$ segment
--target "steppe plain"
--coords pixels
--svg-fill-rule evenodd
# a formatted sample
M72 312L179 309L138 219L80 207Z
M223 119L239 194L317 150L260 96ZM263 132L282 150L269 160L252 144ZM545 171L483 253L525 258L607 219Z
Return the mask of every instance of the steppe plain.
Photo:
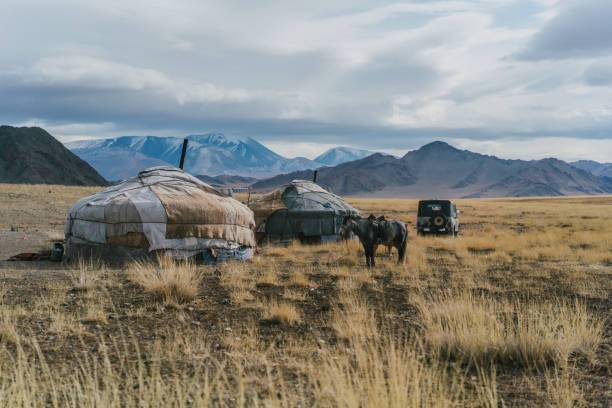
M457 200L463 230L458 238L415 236L416 199L348 199L365 214L381 214L407 222L410 238L405 262L399 265L380 248L376 269L366 269L362 250L357 242L315 246L262 247L251 262L206 266L169 262L113 265L91 260L69 264L0 261L0 406L15 407L233 406L324 407L576 407L609 407L612 403L612 196ZM52 242L62 238L66 212L77 199L92 193L98 188L0 184L0 260L20 252L48 250Z

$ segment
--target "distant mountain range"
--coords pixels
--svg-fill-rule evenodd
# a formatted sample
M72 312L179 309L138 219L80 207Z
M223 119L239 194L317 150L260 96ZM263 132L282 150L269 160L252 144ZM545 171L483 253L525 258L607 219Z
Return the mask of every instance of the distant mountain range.
M612 178L595 175L556 159L546 159L534 161L507 160L455 148L446 143L437 141L410 152L401 158L375 154L362 159L330 167L323 167L318 170L318 183L331 189L337 194L360 196L413 197L500 197L612 194ZM252 184L254 191L269 191L294 179L312 179L314 171L306 170L277 176Z
M601 176L612 177L612 163L600 163L595 161L589 160L582 160L569 163L573 166L587 171L597 176Z
M415 184L416 179L406 165L394 157L377 153L365 158L331 167L323 167L318 169L318 176L317 183L339 194L371 193L384 190L390 185L402 186ZM257 192L268 191L288 183L293 180L298 179L313 180L314 170L304 170L297 172L278 175L274 177L254 183L251 187Z
M532 161L509 160L458 149L443 142L432 142L399 158L369 151L342 147L331 149L313 160L304 158L286 159L251 138L240 139L230 138L218 133L209 133L202 135L190 135L185 169L210 184L221 188L250 185L255 192L266 192L296 179L312 179L315 167L318 169L318 183L339 194L366 197L501 197L612 194L612 177L608 177L612 164L583 161L568 163L552 158ZM0 182L81 185L107 185L106 181L99 173L112 180L119 180L135 175L144 168L160 165L178 165L183 139L174 137L129 136L112 139L74 142L67 145L95 168L71 152L43 129L0 126Z
M0 182L7 183L44 184L76 185L87 186L104 186L109 183L87 163L68 150L57 140L43 129L36 127L22 127L0 126Z
M302 157L286 158L272 151L252 138L232 138L219 133L209 133L200 135L190 135L186 137L189 141L185 162L184 169L192 174L213 176L226 174L261 178L306 169L313 169L330 164L335 164L365 155L370 152L348 148L337 148L331 149L319 156L323 161L309 159ZM65 144L71 151L89 163L108 180L121 180L135 175L141 170L148 167L164 165L178 166L184 138L172 137L138 136L124 136L112 139L78 141Z
M241 176L225 175L213 176L201 175L197 175L196 177L215 188L225 188L248 187L254 183L258 181L258 179L251 177Z
M558 159L550 158L536 161L518 172L471 195L473 197L498 197L543 196L580 195L605 194L612 193L612 178L596 176L584 170L572 166Z
M328 150L314 159L317 163L322 163L322 165L333 166L347 162L357 160L371 155L376 153L372 151L347 147L336 147Z

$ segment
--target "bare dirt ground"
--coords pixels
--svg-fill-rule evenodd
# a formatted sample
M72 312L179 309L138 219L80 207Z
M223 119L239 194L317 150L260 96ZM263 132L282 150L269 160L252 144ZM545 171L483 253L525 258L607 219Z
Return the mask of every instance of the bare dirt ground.
M264 247L252 261L212 266L130 264L113 268L93 260L79 264L0 261L0 405L5 406L396 406L530 406L578 406L609 407L612 403L611 371L612 321L612 196L541 199L458 200L463 230L458 239L415 236L416 200L350 199L362 212L402 219L411 227L406 263L398 265L380 249L376 269L366 269L363 252L355 242L322 246ZM96 189L49 186L0 185L0 260L19 252L40 251L61 237L68 206ZM194 300L178 301L172 295L160 296L135 271L145 267L163 274L172 271L196 277Z

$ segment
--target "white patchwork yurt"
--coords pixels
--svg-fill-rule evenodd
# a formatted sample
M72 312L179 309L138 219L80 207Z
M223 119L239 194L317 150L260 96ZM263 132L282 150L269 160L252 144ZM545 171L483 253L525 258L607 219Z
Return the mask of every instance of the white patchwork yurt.
M219 192L207 184L177 168L167 166L150 168L142 171L136 176L80 200L69 209L65 233L68 257L99 257L119 260L156 254L168 254L180 259L206 253L205 258L215 257L221 251L227 259L228 254L235 253L237 258L248 258L255 243L254 231L255 225L253 213L248 207L238 201Z

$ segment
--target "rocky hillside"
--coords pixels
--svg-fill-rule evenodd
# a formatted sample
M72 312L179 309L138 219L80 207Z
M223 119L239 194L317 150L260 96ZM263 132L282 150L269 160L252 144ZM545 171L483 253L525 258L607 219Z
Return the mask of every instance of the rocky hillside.
M585 170L596 176L601 176L612 177L612 163L601 163L596 161L588 160L579 160L581 161L570 162L571 165L580 169Z
M605 177L599 177L555 159L549 159L537 161L507 160L496 157L458 149L446 143L437 141L426 145L408 153L400 159L376 154L362 159L332 167L319 168L318 183L341 195L396 197L455 197L551 196L562 195L605 194L612 193L612 179ZM313 171L303 171L278 176L253 184L255 191L269 191L294 179L312 179Z
M586 171L574 167L565 162L551 158L534 162L526 168L476 193L473 197L497 197L504 196L509 197L532 196L592 195L599 194L612 194L612 178L597 177Z
M496 157L458 149L444 142L437 141L427 144L419 149L407 153L400 161L406 164L417 180L410 189L411 196L447 196L460 197L472 194L517 172L529 166L529 162L520 160L507 160Z
M78 185L89 186L103 186L108 184L106 180L86 162L71 152L61 143L44 130L38 127L22 127L0 126L0 182L9 183L44 184Z
M196 177L214 187L224 187L228 188L233 187L247 187L258 181L256 178L243 176L222 175L216 176L198 175Z
M389 185L409 185L414 183L416 179L410 172L409 168L397 159L391 156L377 153L362 159L345 163L332 167L323 167L318 170L318 184L328 187L334 192L340 194L349 194L357 192L361 193L365 192L372 193L379 191ZM268 191L296 179L312 180L314 173L311 169L278 176L257 182L252 186L255 191Z

